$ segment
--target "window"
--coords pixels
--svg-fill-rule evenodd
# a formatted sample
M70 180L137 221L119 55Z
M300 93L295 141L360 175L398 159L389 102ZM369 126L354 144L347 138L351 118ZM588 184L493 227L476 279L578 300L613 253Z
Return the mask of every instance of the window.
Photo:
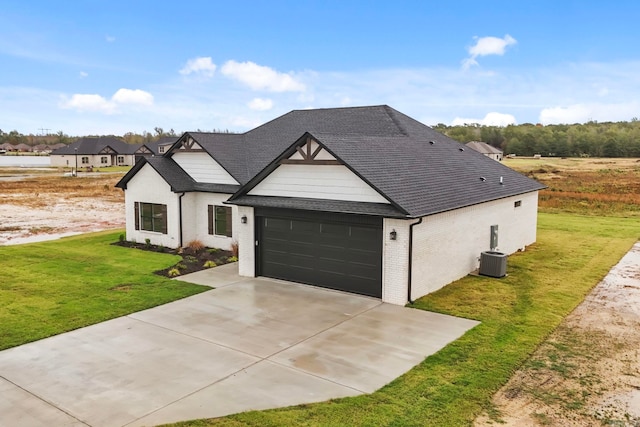
M214 235L232 237L232 211L231 207L208 205L208 231L210 235Z
M84 156L81 159L81 163L84 164L88 164L89 162L89 158Z
M135 205L135 230L141 230L150 231L167 234L167 207L163 204L159 204L136 202Z
M165 146L159 146L158 149L159 153L164 153L165 151Z
M522 203L521 200L517 200L519 201L515 201L514 204L514 208L520 207Z
M117 163L119 164L124 163L124 156L117 156Z
M101 164L107 164L108 162L108 158L104 156L102 157L101 158Z

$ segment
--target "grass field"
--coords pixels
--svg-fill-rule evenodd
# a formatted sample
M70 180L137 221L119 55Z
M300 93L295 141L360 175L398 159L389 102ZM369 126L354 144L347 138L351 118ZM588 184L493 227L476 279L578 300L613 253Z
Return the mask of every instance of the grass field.
M564 212L586 215L639 217L640 213L640 161L636 159L547 158L537 159L505 159L504 164L529 176L548 186L546 190L540 191L539 205L542 212Z
M204 291L208 288L170 280L152 273L178 262L180 257L125 248L109 244L118 240L119 232L112 232L78 236L53 241L26 245L0 246L0 257L3 261L0 289L0 350L158 305Z

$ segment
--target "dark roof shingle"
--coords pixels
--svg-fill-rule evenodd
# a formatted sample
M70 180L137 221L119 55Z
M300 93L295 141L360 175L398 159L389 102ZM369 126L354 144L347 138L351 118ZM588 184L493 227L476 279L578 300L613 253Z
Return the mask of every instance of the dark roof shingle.
M365 209L360 206L349 206L335 201L273 197L250 197L245 194L279 164L278 160L294 150L295 145L301 143L304 135L311 135L366 182L375 188L392 203L386 208L376 208L379 215L420 217L543 189L543 185L461 144L423 124L383 104L382 106L304 110L295 110L243 134L202 133L196 132L187 133L243 186L229 201L241 204L274 207L297 207L303 209ZM201 186L210 184L186 183L188 176L170 157L171 151L161 160L149 159L151 164L178 191L194 191ZM121 188L126 187L128 173L121 182ZM228 186L230 191L238 186Z

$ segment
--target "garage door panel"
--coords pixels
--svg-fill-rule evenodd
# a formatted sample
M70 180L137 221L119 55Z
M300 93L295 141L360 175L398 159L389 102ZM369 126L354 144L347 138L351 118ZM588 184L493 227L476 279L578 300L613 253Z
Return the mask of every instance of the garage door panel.
M369 251L361 251L351 250L349 258L350 262L365 264L370 265L381 265L381 260L375 259L375 252Z
M311 233L315 234L319 233L320 229L320 224L306 221L291 220L291 231L295 234L307 234Z
M287 219L275 218L265 218L264 229L266 231L278 232L282 232L290 229L291 221Z
M316 214L308 218L302 212L295 218L261 217L258 222L260 229L258 233L260 237L259 256L259 275L305 283L377 297L381 297L382 291L382 222L375 223L368 218L364 225L356 223L358 219L351 216L338 217L334 215L328 220L323 220Z
M361 279L374 280L377 276L371 271L373 270L370 265L356 264L351 264L351 277Z
M331 239L347 237L349 236L349 225L343 224L338 224L322 223L321 230L321 234L324 238Z

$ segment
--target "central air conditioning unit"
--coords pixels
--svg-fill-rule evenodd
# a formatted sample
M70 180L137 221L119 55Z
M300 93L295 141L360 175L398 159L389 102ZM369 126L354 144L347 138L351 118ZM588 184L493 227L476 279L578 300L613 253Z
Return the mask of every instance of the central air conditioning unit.
M501 252L493 251L485 251L481 253L480 261L479 274L481 275L498 278L506 276L507 260L507 255Z

